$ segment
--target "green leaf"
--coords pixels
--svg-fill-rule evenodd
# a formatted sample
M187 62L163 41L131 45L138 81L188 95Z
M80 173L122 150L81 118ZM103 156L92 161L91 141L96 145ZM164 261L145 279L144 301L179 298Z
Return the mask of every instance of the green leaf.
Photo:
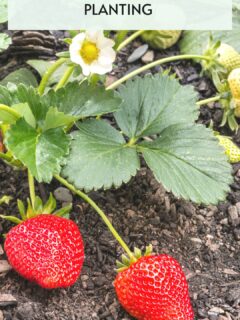
M10 46L12 42L11 37L10 38L7 34L3 33L0 33L0 52L4 51L5 50ZM1 6L0 8L0 20L1 18Z
M45 118L43 129L45 131L54 128L62 127L66 127L77 120L77 118L69 115L65 115L63 112L59 112L57 108L55 107L51 107L48 111L46 115L46 120Z
M198 203L214 204L221 200L224 200L229 189L229 185L232 181L231 171L231 167L228 163L226 157L223 152L216 139L213 135L211 130L207 129L201 125L184 125L180 124L165 129L160 135L158 139L151 143L144 142L140 145L140 149L148 165L152 170L157 180L162 183L167 190L173 192L176 196L191 200Z
M26 103L21 103L19 104L13 105L11 109L12 109L18 112L18 114L24 118L28 124L32 126L34 129L36 126L36 121L30 108L28 104Z
M167 75L158 75L154 76L147 76L143 79L139 78L127 82L126 86L122 86L119 90L119 94L124 102L120 110L115 115L116 121L123 132L130 138L137 138L158 133L170 125L178 123L192 123L197 119L198 113L196 106L197 95L196 94L191 86L184 87L180 85L178 81Z
M0 104L0 123L5 124L13 124L22 116L16 111L18 110L13 110L13 109L5 105Z
M71 115L79 118L82 117L96 116L115 111L119 108L122 101L119 97L114 97L114 92L110 91L106 91L104 87L98 87L90 85L85 81L80 85L76 82L70 83L65 87L60 89L56 92L53 90L50 91L44 96L46 105L57 107L59 111L63 112L65 114Z
M23 84L27 86L37 87L38 85L37 79L31 71L25 68L21 68L11 73L1 81L0 82L1 85L6 86L7 86L8 83L12 83L16 85Z
M38 123L40 124L44 122L46 115L48 111L49 107L47 104L45 104L43 100L36 90L32 87L26 87L25 85L21 84L17 87L17 89L13 94L13 100L14 104L23 103L27 103L29 106L31 110L33 115Z
M32 127L22 118L7 131L5 141L7 147L17 159L21 161L30 171L33 176L40 182L50 182L54 174L59 174L61 170L61 166L65 161L65 157L68 153L69 149L69 139L61 128L51 129L42 133L38 132Z
M79 131L74 132L70 153L67 160L67 163L62 173L66 178L78 188L88 190L103 188L107 189L113 186L118 187L124 182L128 182L132 176L134 176L139 168L139 159L135 148L127 147L123 136L106 122L101 120L87 120L79 124Z
M0 23L4 23L7 22L8 18L8 3L7 1L9 0L0 0Z
M199 55L203 54L206 50L208 45L210 35L212 34L213 40L217 42L219 40L232 46L238 51L240 52L240 19L236 17L234 13L234 26L238 28L231 31L211 31L213 32L207 31L185 31L182 39L179 44L180 45L180 49L183 54L195 54Z
M40 124L44 121L49 108L48 105L44 104L44 103L40 96L37 92L35 88L31 87L28 87L23 84L19 84L18 86L11 90L11 89L1 86L0 87L0 99L1 103L10 106L27 103L29 106L33 115L34 116L36 121Z

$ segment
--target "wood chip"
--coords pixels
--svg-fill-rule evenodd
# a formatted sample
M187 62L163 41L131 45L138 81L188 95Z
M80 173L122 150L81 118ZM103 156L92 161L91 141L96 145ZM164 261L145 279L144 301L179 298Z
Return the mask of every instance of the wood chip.
M231 275L239 275L239 273L231 269L224 269L224 271L222 271L226 274Z
M5 274L6 273L12 269L12 268L7 261L8 260L0 260L0 274L3 273Z
M10 294L0 294L0 307L4 307L13 305L17 305L17 300Z

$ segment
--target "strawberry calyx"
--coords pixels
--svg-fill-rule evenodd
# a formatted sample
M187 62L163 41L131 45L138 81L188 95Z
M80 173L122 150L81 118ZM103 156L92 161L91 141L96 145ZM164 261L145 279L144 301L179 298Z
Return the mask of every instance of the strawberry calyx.
M212 36L210 36L208 45L206 50L203 54L211 59L202 62L203 69L207 72L211 74L212 76L216 73L226 73L226 69L225 68L219 61L219 56L218 49L219 49L221 45L221 41L217 41L217 42L214 41Z
M44 204L41 198L37 196L36 195L35 200L34 209L29 198L27 200L27 207L25 207L24 202L19 199L17 200L17 204L19 212L21 219L18 218L14 216L8 216L0 215L0 218L11 222L16 224L20 224L25 221L32 218L39 216L37 215L46 214L51 214L55 215L59 217L63 217L69 216L69 214L72 208L72 203L71 203L64 207L58 210L55 210L57 205L56 200L53 196L51 192L48 201Z
M147 246L144 253L140 249L135 247L131 258L129 258L125 255L123 254L121 257L121 261L119 260L116 261L117 268L116 270L118 273L126 270L133 264L137 262L140 258L152 255L153 249L152 245L148 245L150 246Z

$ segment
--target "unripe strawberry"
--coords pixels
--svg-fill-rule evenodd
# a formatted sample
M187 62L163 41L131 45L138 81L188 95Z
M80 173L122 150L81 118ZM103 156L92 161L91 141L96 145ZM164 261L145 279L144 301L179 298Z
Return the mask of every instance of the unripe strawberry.
M235 109L234 112L236 117L240 117L240 68L239 68L232 70L232 71L229 76L228 79L229 86L233 97L233 101Z
M147 43L154 49L166 49L172 47L179 39L181 35L181 31L179 30L151 30L147 31L147 30L143 32L141 36L143 40Z
M139 320L193 320L194 316L190 301L188 290L188 285L182 269L179 263L169 255L162 254L158 256L146 256L142 257L125 270L119 272L114 283L118 298L123 307L134 317Z
M235 144L234 144L230 138L219 135L215 136L217 137L221 146L223 147L228 158L230 163L235 163L240 162L240 148Z
M218 56L219 54L218 62L226 69L228 73L232 71L233 69L240 68L240 55L234 48L227 44L224 43L223 42L217 50Z
M75 283L80 274L84 258L84 248L82 238L79 230L77 226L73 221L54 215L45 214L41 214L36 217L27 220L11 229L6 238L5 245L5 250L9 261L13 268L22 276L30 281L34 282L44 288L49 289L72 286Z

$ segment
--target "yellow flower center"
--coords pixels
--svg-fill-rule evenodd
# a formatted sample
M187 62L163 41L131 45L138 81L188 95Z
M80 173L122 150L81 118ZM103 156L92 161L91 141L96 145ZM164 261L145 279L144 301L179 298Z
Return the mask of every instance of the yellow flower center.
M80 54L85 63L90 65L93 61L97 60L99 56L99 51L100 51L97 47L95 43L87 40L85 40L80 51Z

